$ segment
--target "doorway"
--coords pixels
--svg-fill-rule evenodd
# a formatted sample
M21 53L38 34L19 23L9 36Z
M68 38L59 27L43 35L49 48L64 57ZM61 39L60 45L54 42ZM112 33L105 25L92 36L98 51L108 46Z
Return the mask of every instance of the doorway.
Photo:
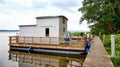
M49 37L49 28L46 28L45 31L46 37Z

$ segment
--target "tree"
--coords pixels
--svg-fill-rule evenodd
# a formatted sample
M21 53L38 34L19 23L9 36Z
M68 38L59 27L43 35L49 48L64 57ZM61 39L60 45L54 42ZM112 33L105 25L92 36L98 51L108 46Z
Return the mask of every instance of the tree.
M113 33L119 33L120 31L119 32L120 28L120 23L119 25L120 17L119 19L120 15L120 1L118 0L85 0L82 2L83 6L84 7L79 8L79 12L80 10L83 14L81 18L80 23L82 23L82 21L86 20L88 24L93 23L93 25L89 26L91 28L91 32L95 34L99 32L106 33L106 34Z

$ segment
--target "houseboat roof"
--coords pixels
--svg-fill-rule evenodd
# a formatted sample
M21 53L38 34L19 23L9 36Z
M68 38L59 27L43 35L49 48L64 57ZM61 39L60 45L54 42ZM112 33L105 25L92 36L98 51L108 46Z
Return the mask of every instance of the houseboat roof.
M35 25L19 25L19 27L33 27L37 25Z
M68 18L64 17L66 16L60 15L58 16L46 16L36 17L36 19L43 19L52 18L56 18L63 17L68 20Z
M60 15L58 16L46 16L34 17L37 19L44 19L53 18L57 18L62 17L66 19L67 20L69 19L65 17L66 16ZM37 25L35 25L19 25L19 27L33 27Z

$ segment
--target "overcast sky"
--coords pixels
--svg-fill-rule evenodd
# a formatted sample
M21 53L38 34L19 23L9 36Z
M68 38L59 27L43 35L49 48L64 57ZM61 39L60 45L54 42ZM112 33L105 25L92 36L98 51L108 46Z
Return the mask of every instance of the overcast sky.
M35 17L42 16L55 16L62 15L66 16L69 20L68 21L68 30L81 30L88 31L89 29L88 30L88 26L85 21L84 23L80 25L79 22L80 18L82 14L79 11L78 13L78 9L82 6L81 1L83 0L0 0L0 29L19 29L18 25L25 25L36 24L36 20Z

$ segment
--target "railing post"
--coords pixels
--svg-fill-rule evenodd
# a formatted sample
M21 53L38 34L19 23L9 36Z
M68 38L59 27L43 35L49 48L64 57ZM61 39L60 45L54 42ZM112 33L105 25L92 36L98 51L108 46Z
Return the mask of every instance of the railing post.
M22 43L25 43L25 37L22 38L24 38L24 42Z
M34 41L33 36L32 38L32 44Z
M49 37L49 44L51 44L51 37Z
M84 36L84 41L87 42L87 35Z
M18 36L16 36L16 43L18 43Z
M79 44L80 38L81 37L77 36L77 42L75 43Z
M80 38L79 43L80 41L80 46L82 43L82 38Z
M58 41L58 44L60 44L60 37L61 36L57 37Z
M40 36L40 44L42 44L42 38Z
M72 46L72 36L70 36L70 46Z

